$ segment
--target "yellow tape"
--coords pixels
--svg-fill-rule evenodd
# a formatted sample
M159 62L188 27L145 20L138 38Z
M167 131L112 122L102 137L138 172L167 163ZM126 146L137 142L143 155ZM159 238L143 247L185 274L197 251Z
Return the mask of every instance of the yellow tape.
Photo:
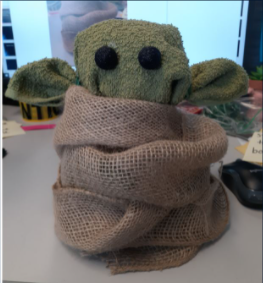
M46 106L40 107L26 104L26 103L19 102L20 108L22 114L23 120L27 121L28 122L37 122L48 121L53 119L57 117L58 109L55 107L48 107Z

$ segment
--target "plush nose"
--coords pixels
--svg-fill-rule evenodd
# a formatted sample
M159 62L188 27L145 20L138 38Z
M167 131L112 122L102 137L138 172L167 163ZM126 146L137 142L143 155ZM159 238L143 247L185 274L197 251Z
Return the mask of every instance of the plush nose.
M159 50L155 47L149 46L150 47L145 47L139 52L138 59L140 64L143 68L151 70L160 68L161 64L161 54Z

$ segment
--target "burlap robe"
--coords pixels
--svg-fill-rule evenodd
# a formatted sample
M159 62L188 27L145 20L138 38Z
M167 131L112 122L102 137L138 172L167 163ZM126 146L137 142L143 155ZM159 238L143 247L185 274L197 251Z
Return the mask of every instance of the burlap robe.
M173 106L134 100L108 98L93 96L85 88L74 86L67 90L64 113L56 130L54 144L61 161L58 180L53 187L56 235L66 244L83 251L88 255L94 255L107 262L113 273L142 270L154 270L181 265L189 260L195 255L202 244L218 237L223 231L228 221L228 202L222 184L210 175L210 164L219 160L225 154L227 147L227 139L223 129L217 124L208 118L182 113Z

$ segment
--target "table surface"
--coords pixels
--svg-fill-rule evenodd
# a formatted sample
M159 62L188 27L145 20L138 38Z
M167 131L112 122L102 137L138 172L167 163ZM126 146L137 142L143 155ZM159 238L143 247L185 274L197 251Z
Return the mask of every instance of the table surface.
M3 274L3 280L19 282L48 282L64 283L109 282L120 283L149 282L153 283L166 282L173 282L188 283L193 282L212 283L258 283L262 282L262 211L249 209L241 205L232 193L227 190L230 203L230 223L222 237L216 241L203 247L194 259L179 268L173 268L162 271L142 272L122 274L113 276L102 262L81 257L78 252L63 245L55 236L51 185L56 181L59 160L52 145L54 130L29 131L24 135L3 139L3 146L9 153L3 160ZM237 139L229 137L229 147L227 153L223 160L225 164L242 157L234 148L239 144ZM15 120L23 124L29 124L22 121L19 108L11 106L3 106L3 117L9 120ZM211 165L212 174L218 175L219 163ZM57 119L46 123L57 123Z

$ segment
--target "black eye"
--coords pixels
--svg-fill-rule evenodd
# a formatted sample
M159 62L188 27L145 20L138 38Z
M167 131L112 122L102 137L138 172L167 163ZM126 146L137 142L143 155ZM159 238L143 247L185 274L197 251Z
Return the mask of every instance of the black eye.
M95 61L98 67L105 70L109 70L113 69L117 66L118 62L117 54L116 54L115 50L107 46L103 46L96 51L95 56Z
M139 52L138 59L141 66L146 69L158 69L161 65L161 55L160 51L157 48L150 46L149 47L145 47Z

